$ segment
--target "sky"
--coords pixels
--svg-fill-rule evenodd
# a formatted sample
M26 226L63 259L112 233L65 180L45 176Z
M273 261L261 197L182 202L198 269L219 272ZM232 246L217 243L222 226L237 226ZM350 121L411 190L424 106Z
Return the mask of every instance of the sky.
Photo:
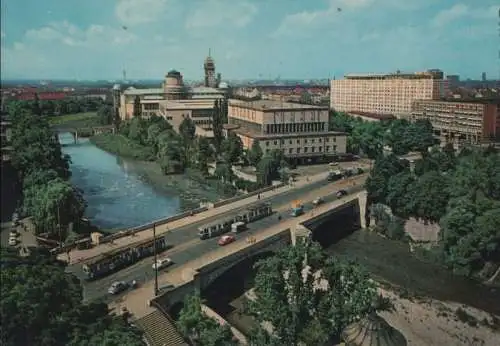
M240 79L292 79L341 78L346 73L417 71L438 68L449 74L460 74L462 78L480 79L482 71L490 78L500 78L500 17L498 0L202 0L1 0L1 79L121 79L125 69L128 79L161 79L171 69L179 70L187 80L203 79L203 59L208 55L209 49L223 80Z

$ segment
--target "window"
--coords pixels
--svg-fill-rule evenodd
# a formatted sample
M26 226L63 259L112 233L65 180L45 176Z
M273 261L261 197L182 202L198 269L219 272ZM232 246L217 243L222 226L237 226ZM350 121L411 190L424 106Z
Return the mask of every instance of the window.
M319 137L318 142L320 142L321 144L322 140L321 137L320 139Z
M266 141L266 146L269 146L269 141Z
M330 138L325 138L325 142L329 142Z
M320 152L322 152L322 148L320 145L318 148L319 153Z
M292 148L289 148L289 152L290 154L294 151L293 150Z
M307 145L308 141L307 138L306 140L305 138L304 143L306 143Z
M266 149L266 153L269 153L270 151L270 149Z
M296 150L298 154L299 153L301 152L301 148L297 148Z
M311 150L314 154L315 151L315 149L314 145L311 149Z
M292 144L292 140L289 140L289 144Z
M330 146L326 146L325 149L326 152L330 151Z
M298 138L296 142L298 143L296 144L300 144L300 140Z
M315 139L312 139L311 142L314 143L315 143Z
M304 147L304 153L307 153L308 151L308 147Z

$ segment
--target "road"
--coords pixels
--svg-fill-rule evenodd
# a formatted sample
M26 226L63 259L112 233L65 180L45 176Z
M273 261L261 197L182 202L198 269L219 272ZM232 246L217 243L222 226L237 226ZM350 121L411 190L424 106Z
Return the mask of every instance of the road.
M324 196L326 203L336 199L335 193L342 188L349 190L345 186L347 182L343 181L330 183L323 181L267 199L272 204L276 214L249 224L247 230L237 235L237 238L245 238L280 222L278 216L284 221L293 218L290 214L290 205L292 201L299 199L304 202L305 212L313 209L311 201L319 196ZM197 235L198 226L232 214L236 214L238 209L224 215L220 215L206 220L173 230L166 234L167 242L175 246L161 254L161 256L169 256L175 264L162 270L165 271L187 262L217 248L218 237L206 240L200 240ZM108 297L107 290L113 281L129 281L136 280L139 284L154 279L154 271L152 265L154 261L153 257L148 257L133 265L101 279L89 282L84 281L84 300L93 300L103 298L108 301L119 298L119 296ZM84 275L81 269L81 265L73 265L68 267L71 272L83 279ZM366 177L362 176L356 179L356 190L360 190Z

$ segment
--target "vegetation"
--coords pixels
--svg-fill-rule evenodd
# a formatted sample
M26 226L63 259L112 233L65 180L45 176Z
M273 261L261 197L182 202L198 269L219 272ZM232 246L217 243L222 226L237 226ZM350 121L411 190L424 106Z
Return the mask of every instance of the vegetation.
M24 108L10 108L10 118L12 122L12 165L17 171L22 182L23 202L23 210L25 214L30 215L38 233L46 232L62 240L66 235L67 227L72 223L78 226L86 207L81 191L72 186L68 180L70 176L69 164L70 160L69 156L62 154L61 146L50 128L46 117L34 115Z
M178 321L179 330L196 345L205 346L216 346L223 345L225 346L238 345L238 342L234 340L234 338L230 328L228 325L222 325L216 320L206 315L202 310L201 306L203 302L198 292L193 295L189 296L185 299L184 306L180 313Z
M260 346L273 345L321 345L333 340L338 340L341 332L349 323L360 319L373 311L391 308L390 302L378 296L375 284L364 270L354 263L341 261L335 258L328 258L317 243L299 242L296 246L286 248L274 256L258 262L255 267L256 273L254 292L255 298L247 302L247 312L257 321L257 326L250 335L250 345ZM230 334L215 321L209 322L200 309L201 300L198 295L187 299L186 304L180 314L179 323L183 332L189 336L198 335L198 345L215 345L213 339L206 338L202 340L201 335L219 335L218 345L230 343Z
M63 263L57 261L48 253L43 252L39 249L33 249L29 257L21 258L12 250L2 248L1 265L1 298L0 305L1 317L0 336L2 345L8 346L23 345L72 346L95 345L144 345L141 333L134 327L130 326L123 317L110 315L106 304L102 303L82 304L82 288L77 278L67 274Z
M422 159L415 162L415 168L412 172L407 161L399 159L393 155L378 158L366 183L370 203L381 203L389 206L393 214L402 219L411 217L431 223L439 223L441 229L439 243L437 247L441 253L444 263L456 273L469 276L480 272L493 264L494 268L500 266L500 154L493 149L466 149L456 156L452 149L448 146L443 149L434 148L425 154Z

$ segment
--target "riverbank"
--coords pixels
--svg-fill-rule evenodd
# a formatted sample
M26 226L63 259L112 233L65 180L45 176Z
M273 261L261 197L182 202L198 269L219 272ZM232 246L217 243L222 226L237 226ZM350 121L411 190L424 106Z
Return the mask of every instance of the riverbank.
M81 113L70 114L58 116L52 116L48 119L50 126L57 128L62 128L60 127L69 128L89 128L99 126L103 126L100 119L96 112L83 112Z

